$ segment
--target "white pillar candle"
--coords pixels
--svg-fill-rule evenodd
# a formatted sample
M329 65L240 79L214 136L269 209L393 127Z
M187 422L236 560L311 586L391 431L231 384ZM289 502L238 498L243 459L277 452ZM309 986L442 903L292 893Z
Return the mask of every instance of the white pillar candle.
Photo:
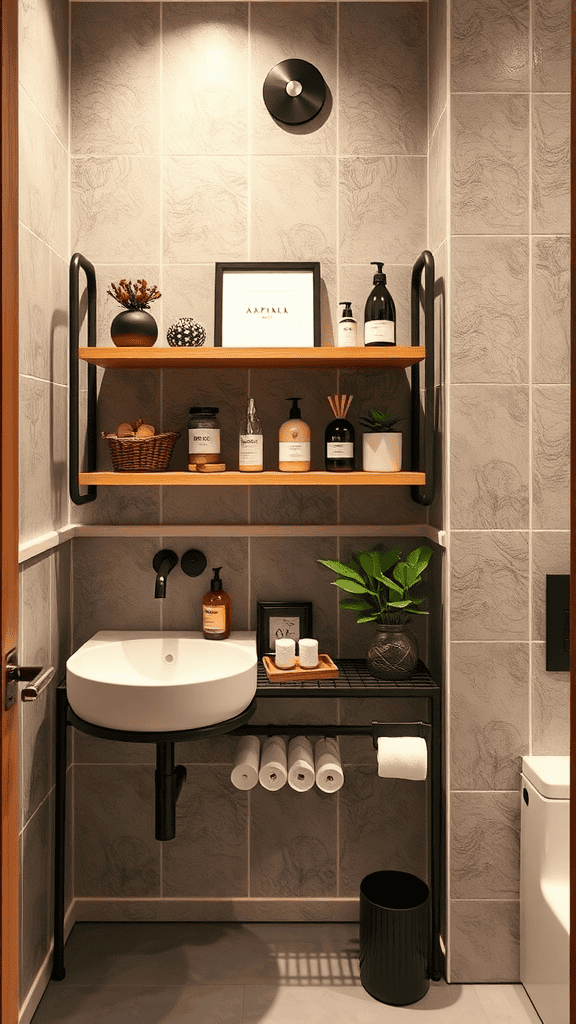
M318 664L318 641L310 638L299 639L299 659L301 668L315 668Z
M295 640L288 638L276 639L275 646L275 660L277 668L291 668L295 663Z

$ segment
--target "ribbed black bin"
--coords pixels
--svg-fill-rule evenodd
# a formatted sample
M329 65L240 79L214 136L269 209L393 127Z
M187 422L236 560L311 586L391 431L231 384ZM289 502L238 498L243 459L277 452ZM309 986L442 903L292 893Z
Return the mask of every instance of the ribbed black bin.
M369 994L381 1002L393 1005L406 1005L417 1001L425 995L429 988L430 894L427 884L413 874L397 871L376 871L363 878L360 887L360 974L362 985Z

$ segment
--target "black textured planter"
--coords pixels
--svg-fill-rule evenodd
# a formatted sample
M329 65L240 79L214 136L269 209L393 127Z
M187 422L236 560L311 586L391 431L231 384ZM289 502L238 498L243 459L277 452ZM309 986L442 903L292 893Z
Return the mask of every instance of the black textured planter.
M365 990L377 1000L392 1005L405 1005L418 1001L427 993L430 983L429 975L430 893L427 884L416 876L407 872L382 870L367 875L360 884L360 979Z
M368 648L366 660L368 669L375 678L389 680L410 677L413 673L418 660L418 646L417 639L413 632L404 624L377 625L377 631Z
M111 326L111 336L115 345L121 347L149 347L154 345L158 335L158 328L155 320L152 315L143 310L132 310L124 309L113 319Z

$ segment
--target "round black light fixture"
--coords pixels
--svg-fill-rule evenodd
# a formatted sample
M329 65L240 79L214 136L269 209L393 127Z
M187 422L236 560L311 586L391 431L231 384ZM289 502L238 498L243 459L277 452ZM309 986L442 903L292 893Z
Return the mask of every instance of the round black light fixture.
M298 59L289 59L278 63L268 74L263 85L263 98L269 113L284 124L295 125L303 124L313 119L321 110L326 97L326 85L321 74L315 66L306 61Z

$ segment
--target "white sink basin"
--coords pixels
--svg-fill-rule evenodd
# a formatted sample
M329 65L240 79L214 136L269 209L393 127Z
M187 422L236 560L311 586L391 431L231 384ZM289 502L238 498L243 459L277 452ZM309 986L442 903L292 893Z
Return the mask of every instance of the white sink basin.
M257 661L255 633L234 631L226 641L205 640L200 632L118 631L100 631L67 660L67 695L73 711L85 721L112 729L137 732L186 730L212 725L236 716L248 707L256 693Z

